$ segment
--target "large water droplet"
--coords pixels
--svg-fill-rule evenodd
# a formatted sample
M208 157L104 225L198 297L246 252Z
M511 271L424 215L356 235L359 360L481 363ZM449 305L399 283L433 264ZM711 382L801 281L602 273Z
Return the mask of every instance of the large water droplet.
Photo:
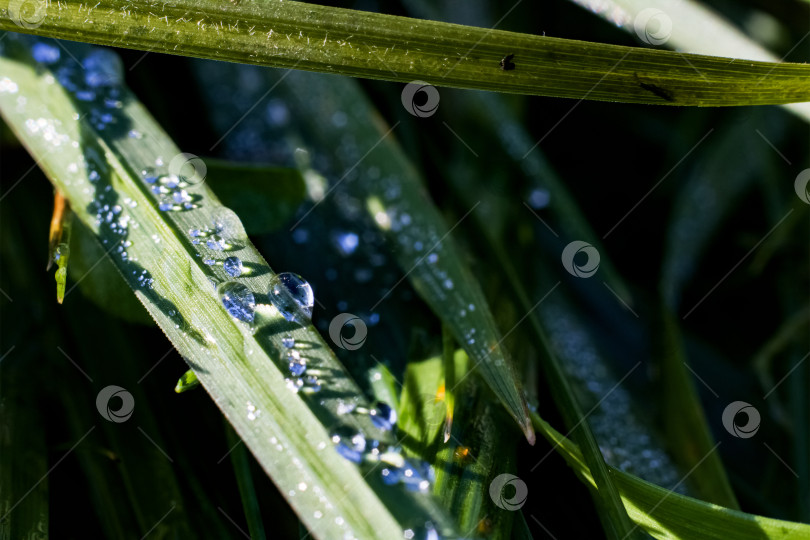
M230 315L236 319L248 323L253 323L255 315L255 299L253 293L244 285L233 281L220 284L217 289L223 304Z
M247 238L245 230L237 214L227 207L219 207L214 212L213 224L216 232L229 244L236 244L244 242Z
M240 276L243 272L243 264L241 260L237 257L232 256L225 259L223 263L223 268L228 275L235 278Z
M295 338L288 334L288 335L283 338L282 339L282 344L285 348L290 349L292 349L295 345Z
M304 325L310 322L314 303L314 295L311 287L308 282L298 275L290 272L283 272L272 277L269 293L269 298L278 311L289 321Z

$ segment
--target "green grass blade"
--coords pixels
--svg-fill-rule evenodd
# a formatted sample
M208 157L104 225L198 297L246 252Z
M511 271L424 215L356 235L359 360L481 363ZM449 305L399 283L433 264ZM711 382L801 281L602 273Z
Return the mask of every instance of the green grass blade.
M157 197L141 176L144 167L167 165L180 151L127 89L119 85L120 77L114 54L65 43L70 56L98 61L99 71L81 72L69 57L56 67L67 68L69 81L87 89L82 80L92 76L111 76L97 89L93 101L84 101L54 82L51 71L35 64L30 55L33 40L10 34L4 38L0 69L3 73L0 112L52 182L65 194L78 218L98 236L132 289L176 348L192 366L203 385L283 494L296 493L287 499L316 538L327 538L349 534L364 538L400 538L405 527L423 526L429 520L442 535L454 535L453 526L430 497L384 486L373 474L366 482L359 468L335 452L329 430L343 424L386 442L391 436L376 429L367 416L337 414L339 396L362 394L313 327L293 325L264 303L273 272L239 229L238 218L228 224L235 232L227 255L239 256L251 273L239 280L256 293L259 303L255 332L230 316L209 280L228 279L220 266L203 264L203 255L220 259L224 254L193 245L187 231L195 227L210 227L223 208L205 183L191 183L186 189L194 207L186 210L159 211ZM298 343L307 344L305 352L313 376L318 372L324 391L311 398L305 393L292 393L285 381L287 365L282 338L289 332ZM104 212L97 221L97 209L120 203L123 208L108 221ZM111 115L111 122L98 122L94 113L100 107ZM18 93L26 96L26 106L18 107Z
M662 314L661 380L666 381L663 385L663 424L674 457L684 471L692 471L688 479L702 498L713 503L738 510L739 506L730 484L710 430L699 398L690 374L687 370L686 358L676 318L664 307Z
M242 2L235 5L215 0L200 2L185 0L162 5L159 10L120 0L107 0L92 7L79 2L66 2L24 17L11 2L0 22L0 30L28 32L50 37L166 53L406 82L422 79L436 85L572 98L672 105L712 106L768 104L810 101L809 66L748 61L729 64L728 59L583 42L456 25L294 2ZM505 71L500 68L501 58L514 53L515 70Z
M514 473L516 464L514 440L509 434L505 411L493 405L486 397L488 391L478 377L469 376L471 365L469 358L460 348L450 355L443 355L408 364L401 400L400 419L401 429L406 435L403 445L416 454L431 456L436 470L434 492L457 519L459 529L468 537L485 536L492 539L509 538L516 512L496 506L490 495L490 485L494 478L503 473ZM441 429L444 419L444 404L434 396L449 362L447 356L451 357L455 374L463 380L457 391L465 398L457 402L451 438L445 444Z
M611 467L610 471L619 489L628 513L638 526L659 539L724 540L731 538L745 540L810 539L810 525L774 519L745 513L682 495L663 488ZM537 431L549 441L583 481L595 488L596 485L577 445L558 432L533 412L532 419Z
M663 0L570 0L588 10L601 16L611 23L636 36L644 43L669 47L681 52L769 62L776 62L781 59L760 45L729 21L705 4L690 0L675 2ZM810 122L810 103L791 103L784 108ZM684 54L684 58L692 58L691 54Z

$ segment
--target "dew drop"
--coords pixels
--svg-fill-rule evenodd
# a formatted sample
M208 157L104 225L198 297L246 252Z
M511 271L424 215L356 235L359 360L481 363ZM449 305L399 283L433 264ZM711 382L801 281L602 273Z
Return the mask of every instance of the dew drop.
M152 184L156 183L158 179L158 176L154 168L149 167L142 170L141 174L145 182Z
M60 243L56 248L54 252L54 258L53 256L54 262L58 262L63 257L69 257L70 251L68 244L64 243Z
M358 464L362 461L363 453L365 452L367 443L365 438L361 433L352 431L351 428L341 427L332 434L331 439L334 444L337 451L341 456L348 460Z
M175 202L179 204L185 203L191 201L191 197L186 190L182 190L173 191L172 197Z
M282 344L285 348L290 349L292 349L295 345L295 339L289 334L283 338L282 339Z
M236 213L226 207L219 207L214 212L214 217L213 222L216 233L220 235L227 243L232 244L243 242L247 239L247 235L243 226Z
M314 295L310 284L299 275L287 271L274 276L271 280L271 286L268 294L271 301L276 308L288 321L306 324L310 322L314 303Z
M214 234L206 239L206 246L210 249L217 251L224 251L227 247L225 240L221 236Z
M373 409L371 409L369 413L372 423L379 429L385 431L389 431L393 429L397 421L397 411L384 402L378 402Z
M240 276L243 272L243 264L241 260L237 257L232 256L225 259L223 263L223 267L226 273L232 277L236 278Z
M253 323L255 315L255 299L253 293L244 285L233 281L221 283L217 288L217 291L225 308L232 317L238 320L248 323Z
M306 359L296 358L298 359L292 359L289 363L289 370L291 374L296 377L302 376L305 372L307 368Z

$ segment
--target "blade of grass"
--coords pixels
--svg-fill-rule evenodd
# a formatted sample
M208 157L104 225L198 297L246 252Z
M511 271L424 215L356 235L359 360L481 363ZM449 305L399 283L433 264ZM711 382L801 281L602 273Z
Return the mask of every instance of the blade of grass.
M30 59L31 39L7 35L0 64L9 91L0 93L0 112L55 185L63 191L79 218L112 250L126 239L132 243L112 257L114 262L163 331L190 364L209 393L283 493L296 489L297 495L288 499L317 538L351 533L365 538L388 538L401 535L405 526L430 520L442 534L453 534L452 526L430 497L390 488L371 475L366 483L360 469L335 452L328 431L332 426L346 425L386 442L391 435L378 432L368 417L338 415L338 396L362 394L312 326L294 327L272 308L260 306L256 332L229 316L209 279L221 280L226 274L201 262L202 249L193 245L185 233L192 227L213 226L215 212L223 211L215 196L203 183L186 187L195 207L182 211L158 211L158 199L139 173L146 166L161 166L157 156L169 160L180 151L125 88L109 81L98 92L110 99L111 86L121 105L110 110L112 128L85 118L102 103L78 100L60 85L42 82L53 75ZM279 351L286 351L281 338L288 332L300 343L310 343L306 353L309 365L322 370L321 383L329 390L313 399L291 392L284 380L287 362ZM272 272L246 238L238 234L240 224L235 216L228 224L237 231L229 255L237 255L256 272L240 280L265 300ZM127 227L95 219L100 193L104 204L130 200L124 215L129 218ZM73 56L102 63L104 76L116 71L115 58L81 46L64 44ZM54 140L25 122L33 116L60 135ZM70 67L71 60L50 68L66 68L72 84L91 75ZM16 94L21 88L28 101L24 108L17 107ZM68 163L83 163L79 173L68 174ZM130 125L136 125L142 137L126 136ZM397 500L397 504L384 505L380 497ZM300 483L311 485L313 489L299 490ZM88 179L89 171L96 171L98 179Z
M770 62L779 61L779 57L762 47L734 25L705 4L689 0L674 2L664 0L570 0L628 32L637 34L644 42L668 46L680 52L686 60L693 58L691 53ZM794 103L784 106L787 110L810 122L810 103ZM695 64L694 71L709 78L710 74L703 72L701 67ZM656 16L647 18L641 13L645 11ZM734 63L747 63L743 60ZM664 25L656 28L656 24Z
M688 497L666 489L614 468L610 467L611 475L615 480L629 514L636 523L656 538L661 539L724 540L728 538L743 540L810 538L810 525L774 519L745 513ZM596 484L578 446L553 428L536 413L532 413L532 419L537 431L545 437L585 483L596 488Z
M703 408L687 369L686 359L677 320L667 308L662 308L661 378L663 389L663 425L669 441L672 454L683 470L693 471L689 479L699 495L708 502L739 510L739 505L729 482L725 469L718 453L714 452L716 446L707 422Z
M490 484L500 474L515 472L515 447L505 420L505 412L495 406L485 386L478 377L467 377L471 367L470 359L460 348L449 355L444 354L408 365L401 401L400 424L407 437L404 441L405 447L417 454L430 456L436 470L434 492L457 519L459 528L467 536L485 536L492 539L510 538L515 511L496 506L490 495ZM440 428L444 419L444 408L440 400L434 399L450 358L453 364L453 370L463 381L457 391L466 398L458 401L451 437L446 443L442 441Z
M157 10L121 0L106 0L91 7L72 1L34 14L37 20L25 20L11 7L0 21L0 30L26 32L44 36L165 53L407 82L420 79L438 85L572 98L672 105L714 106L786 103L810 101L810 85L806 84L810 66L746 61L730 65L727 59L543 37L287 1L226 4L216 0L197 1L185 0L164 4ZM515 70L501 70L500 59L514 53Z

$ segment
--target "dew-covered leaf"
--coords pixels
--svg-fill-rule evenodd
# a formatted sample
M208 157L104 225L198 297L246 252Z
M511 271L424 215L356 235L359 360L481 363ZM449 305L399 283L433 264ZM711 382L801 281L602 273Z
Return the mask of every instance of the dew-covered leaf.
M187 359L204 387L316 538L355 536L365 538L400 538L405 530L424 530L429 522L441 535L455 535L453 525L428 493L407 491L402 485L386 486L374 471L379 464L361 454L359 467L338 453L350 433L360 434L360 440L379 440L382 445L394 444L392 432L376 427L367 413L340 414L345 399L354 399L360 410L370 410L360 391L308 320L295 324L283 318L268 297L274 274L247 238L240 220L232 211L222 206L208 186L193 175L179 175L174 171L188 160L123 85L120 61L111 51L67 43L61 44L70 54L60 60L57 45L45 43L57 51L47 66L37 65L31 55L32 38L9 34L4 38L0 69L3 74L0 107L2 115L50 179L67 197L77 217L96 235L131 288L182 356ZM295 373L289 363L306 358L307 374ZM227 258L238 258L241 273L233 273ZM122 209L107 219L106 206L120 205ZM21 89L27 98L23 107L16 100Z

